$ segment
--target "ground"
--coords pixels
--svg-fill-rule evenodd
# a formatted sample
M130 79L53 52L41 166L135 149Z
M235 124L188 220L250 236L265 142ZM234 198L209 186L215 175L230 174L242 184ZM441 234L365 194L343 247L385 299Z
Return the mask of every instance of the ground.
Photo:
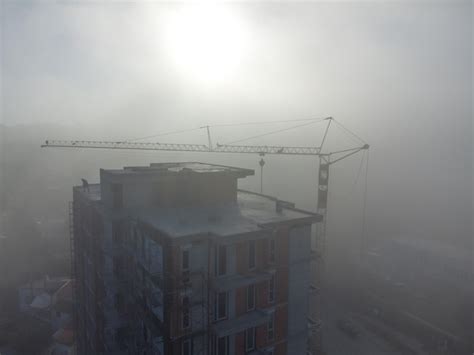
M339 304L332 303L328 307L326 331L323 334L323 342L327 355L406 355L401 352L396 350L393 346L383 339L365 328L363 323L355 317L348 316L350 313ZM337 321L344 318L349 318L356 325L360 332L358 336L354 338L342 331L337 325Z

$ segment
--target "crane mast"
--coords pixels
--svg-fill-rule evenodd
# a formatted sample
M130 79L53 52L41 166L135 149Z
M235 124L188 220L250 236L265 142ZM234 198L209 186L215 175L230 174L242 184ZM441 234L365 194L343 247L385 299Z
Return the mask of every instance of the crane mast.
M328 122L320 146L286 146L217 144L213 147L210 132L210 126L204 126L199 128L206 128L208 140L208 145L200 144L174 143L118 141L74 140L46 140L40 147L45 148L108 149L123 150L168 151L208 153L247 154L256 154L262 157L266 155L303 156L314 156L319 158L319 168L317 186L318 193L316 207L317 213L322 216L322 222L317 224L315 231L312 237L312 253L315 264L312 273L312 291L322 289L325 271L326 230L329 183L329 169L333 164L357 153L369 149L369 145L365 143L352 148L324 153L322 151L333 117L325 118ZM308 353L317 353L321 351L322 340L321 336L322 318L322 302L320 292L316 291L317 302L313 302L316 309L309 312L309 327L313 336L308 347L314 349ZM260 165L263 173L263 166L265 162L261 158ZM311 342L316 343L316 345L311 346Z

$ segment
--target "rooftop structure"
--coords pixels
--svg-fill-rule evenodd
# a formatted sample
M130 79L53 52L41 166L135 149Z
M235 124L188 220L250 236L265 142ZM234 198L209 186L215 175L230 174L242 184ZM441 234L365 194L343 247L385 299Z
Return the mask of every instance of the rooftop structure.
M74 187L73 218L74 269L77 279L77 317L78 353L116 353L189 354L305 354L308 340L307 317L310 281L311 225L321 219L319 215L295 208L294 204L268 196L238 189L237 180L253 174L253 170L191 162L152 164L147 167L126 167L120 170L100 170L100 183Z

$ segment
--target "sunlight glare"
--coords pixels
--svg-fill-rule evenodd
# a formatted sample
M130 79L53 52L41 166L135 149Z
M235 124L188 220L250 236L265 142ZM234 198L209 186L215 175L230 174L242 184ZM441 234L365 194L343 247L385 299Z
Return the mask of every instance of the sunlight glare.
M236 75L243 58L247 38L242 21L237 18L236 14L225 8L214 6L207 6L201 5L185 6L170 15L165 27L165 39L166 49L176 70L189 79L196 80L200 82L213 84L227 81Z

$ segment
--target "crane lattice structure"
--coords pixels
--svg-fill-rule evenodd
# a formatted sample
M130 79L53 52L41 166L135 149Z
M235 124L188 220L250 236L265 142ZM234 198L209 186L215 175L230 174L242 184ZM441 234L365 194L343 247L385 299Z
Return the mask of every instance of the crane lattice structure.
M212 144L210 126L202 126L197 129L207 129L208 145L202 144L146 142L137 142L137 140L195 130L194 129L172 132L134 139L114 141L80 140L46 140L40 147L47 148L73 148L123 150L159 151L182 152L242 154L256 154L262 157L266 155L297 156L315 156L319 158L317 209L317 213L323 217L322 222L317 224L312 243L314 249L312 253L317 264L313 268L313 283L310 292L317 295L316 312L310 312L308 325L314 337L313 341L310 340L309 353L320 353L322 344L321 329L323 324L321 320L322 302L320 294L323 285L325 265L326 237L326 227L328 200L330 166L357 153L368 150L370 146L358 136L333 118L329 117L323 119L312 119L285 121L273 121L274 123L283 122L310 121L305 123L237 141L233 143L257 138L323 121L327 122L323 137L319 146L286 146L260 145ZM326 152L322 151L328 135L332 122L337 124L348 133L356 138L361 143L351 148ZM261 158L260 165L263 173L263 166L265 162ZM263 123L273 123L271 122L259 122Z

